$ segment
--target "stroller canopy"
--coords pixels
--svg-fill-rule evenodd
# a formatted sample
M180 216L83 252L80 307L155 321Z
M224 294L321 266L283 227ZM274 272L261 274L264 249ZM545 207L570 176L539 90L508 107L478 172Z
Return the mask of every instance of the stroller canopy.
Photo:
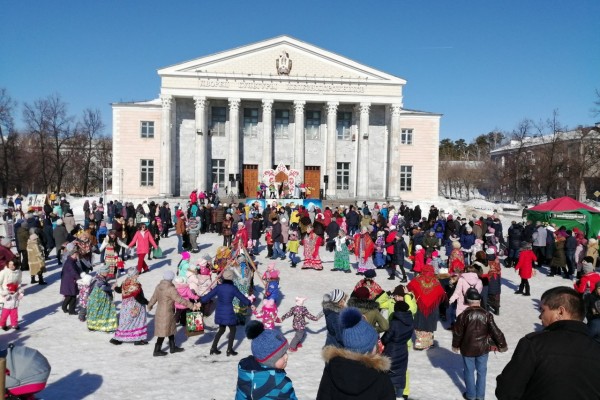
M7 349L6 362L7 373L6 376L6 388L11 389L26 385L36 384L41 383L45 384L51 372L51 367L47 359L37 350L23 346L15 346L11 343Z

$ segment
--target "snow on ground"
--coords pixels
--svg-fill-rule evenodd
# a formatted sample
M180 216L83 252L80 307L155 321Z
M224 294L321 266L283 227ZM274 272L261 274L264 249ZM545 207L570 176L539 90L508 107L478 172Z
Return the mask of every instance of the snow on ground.
M60 309L62 298L59 294L60 272L55 257L47 263L47 286L25 284L25 296L19 309L21 331L0 332L0 348L11 342L36 348L49 359L52 369L47 388L38 396L47 399L169 399L233 399L235 391L238 361L250 353L250 341L244 338L244 329L239 327L234 348L240 353L235 357L209 355L209 349L216 330L211 316L206 322L207 327L204 335L186 338L180 328L176 339L186 352L158 358L153 357L153 312L149 316L150 346L136 346L125 344L117 347L109 343L112 334L91 332L74 316L67 316ZM513 270L504 269L501 313L495 320L505 335L509 346L509 352L491 354L488 361L487 398L494 398L495 379L509 360L518 340L524 335L541 327L537 310L540 296L545 290L558 285L572 285L569 281L558 278L549 278L539 273L531 281L532 297L512 294L520 280ZM435 338L437 346L427 351L411 351L409 357L411 399L461 399L464 388L462 376L462 358L451 351L451 333L439 323ZM287 261L277 261L277 268L281 270L281 285L284 298L279 310L281 315L294 305L294 297L301 295L307 297L306 305L312 313L319 312L322 295L337 287L349 293L360 278L355 275L328 271L333 267L333 254L322 250L325 269L321 271L291 269ZM308 324L308 335L303 347L297 353L290 353L286 370L293 383L299 399L315 399L324 364L319 354L325 340L325 323L323 319ZM172 232L168 239L162 239L160 243L166 258L150 262L151 271L140 278L148 299L165 270L174 270L179 260L175 250L176 238ZM435 205L446 210L458 210L463 215L470 215L473 209L478 216L490 213L493 209L479 211L470 203L441 199ZM223 239L214 233L200 236L201 253L193 255L193 261L205 252L213 254ZM386 290L392 290L399 281L389 281L384 271L378 271L377 282ZM290 318L279 326L289 341L293 336ZM81 219L82 198L72 203L76 216ZM261 274L265 267L265 249L258 258ZM432 203L421 203L424 215ZM225 335L221 340L220 349L225 350ZM135 261L128 261L127 265L135 265Z

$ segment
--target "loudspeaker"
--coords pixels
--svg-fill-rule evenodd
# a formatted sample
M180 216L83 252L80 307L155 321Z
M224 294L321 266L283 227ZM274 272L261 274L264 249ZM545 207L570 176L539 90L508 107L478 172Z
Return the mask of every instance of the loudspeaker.
M229 180L230 182L234 181L234 174L229 174Z
M239 183L240 179L240 174L236 174L236 181L238 181Z
M328 183L329 179L329 176L328 175L324 175L324 183Z

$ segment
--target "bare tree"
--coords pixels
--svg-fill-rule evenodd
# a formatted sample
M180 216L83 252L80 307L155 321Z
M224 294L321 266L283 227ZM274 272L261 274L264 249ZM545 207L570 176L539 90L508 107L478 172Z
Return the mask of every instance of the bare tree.
M78 133L81 137L83 146L81 153L81 155L83 162L83 168L81 176L82 180L82 188L84 196L87 195L89 186L91 169L95 156L97 142L101 138L102 132L105 126L102 120L100 111L98 110L85 109L83 112L83 117L77 129Z
M11 152L11 148L16 140L16 132L14 128L14 118L13 116L14 110L17 104L10 96L5 88L0 88L0 143L2 160L1 161L2 168L0 171L0 187L2 197L6 197L8 193L8 189L13 163L9 162Z

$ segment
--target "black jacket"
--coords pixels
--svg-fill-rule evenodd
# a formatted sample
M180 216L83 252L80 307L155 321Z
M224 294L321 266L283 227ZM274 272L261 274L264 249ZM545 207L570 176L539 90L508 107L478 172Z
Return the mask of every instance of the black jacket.
M587 326L582 322L570 320L562 320L553 323L540 332L530 333L520 340L511 359L497 379L497 387L495 393L499 400L512 399L544 400L561 399L596 400L600 398L600 344L589 336Z
M326 346L321 353L326 363L320 383L317 395L317 400L347 400L351 399L378 400L396 400L395 389L389 376L390 361L387 357L376 354L362 354L331 346Z
M521 249L521 242L523 241L523 237L524 229L522 225L518 224L514 224L509 227L508 232L509 248L514 249Z
M404 312L394 312L391 319L389 329L381 338L384 348L383 355L388 356L391 360L390 377L393 383L396 388L404 388L406 384L406 373L408 361L408 351L407 342L411 339L414 329L414 322L411 312L408 311Z
M281 225L278 221L272 225L272 238L273 242L276 242L283 243L283 238Z

